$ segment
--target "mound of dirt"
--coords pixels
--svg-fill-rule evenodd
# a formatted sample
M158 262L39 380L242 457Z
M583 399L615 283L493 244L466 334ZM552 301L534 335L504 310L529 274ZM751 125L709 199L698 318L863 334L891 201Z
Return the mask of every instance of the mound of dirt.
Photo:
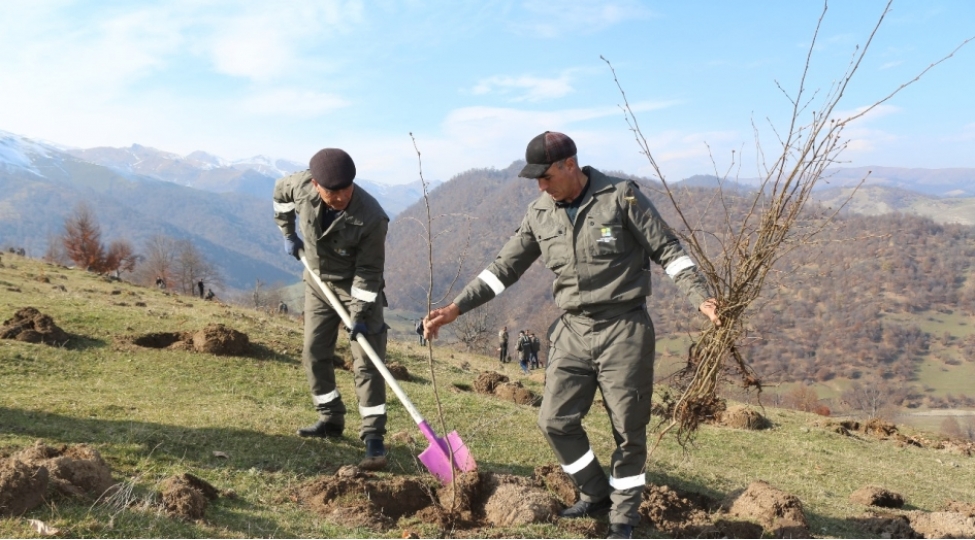
M167 513L173 516L188 520L198 520L203 518L209 502L219 497L219 491L209 483L189 473L184 473L167 478L163 481L161 487L161 494L164 508Z
M779 538L806 538L810 537L807 520L803 512L801 501L795 496L784 492L763 481L754 481L731 504L728 512L730 516L754 521L760 524L767 533Z
M874 538L909 539L920 538L921 536L911 527L910 522L906 516L894 514L881 514L877 515L869 515L862 518L858 518L854 520L860 529Z
M540 406L540 400L531 390L524 388L521 382L505 382L497 385L494 391L494 395L505 401L510 401L522 405Z
M579 499L578 492L574 483L570 476L564 472L561 466L557 465L543 465L535 468L533 472L533 479L537 485L543 486L555 495L564 506L573 506Z
M925 512L915 511L908 514L911 527L924 538L975 538L975 518L960 513L948 512Z
M47 491L49 480L49 473L46 467L39 465L31 465L16 459L5 459L0 461L0 517L21 515L41 504Z
M496 372L482 372L474 381L473 386L476 393L488 395L493 395L497 386L501 384L509 381L509 377Z
M401 381L412 381L412 377L408 370L406 366L396 362L391 362L386 365L387 369L389 370L394 379Z
M561 508L555 498L547 491L533 485L529 479L522 477L489 473L482 489L482 496L484 500L484 516L487 523L495 527L520 526L536 523L552 522Z
M739 429L754 430L763 430L771 427L771 423L762 415L759 412L744 406L733 406L717 414L717 420L718 424L728 427Z
M900 508L904 505L904 500L903 496L880 487L874 486L866 486L857 490L850 495L850 501L859 504L870 506L875 506L885 508Z
M56 325L51 317L41 313L33 307L24 307L17 311L12 318L5 321L0 329L0 339L10 339L32 343L43 343L54 346L60 346L66 343L70 337L66 332Z
M235 355L240 356L248 354L251 348L248 335L218 323L211 323L201 330L196 332L158 332L120 339L121 343L127 341L137 346L149 348L190 351L220 355Z
M212 323L193 335L193 346L196 351L220 355L243 355L247 353L250 347L249 339L247 335L222 324Z
M20 460L29 465L45 467L49 474L49 484L58 493L66 496L99 498L115 485L110 468L95 449L83 444L70 447L64 446L53 448L38 441L35 445L14 454L13 459Z
M681 494L666 486L647 485L644 491L643 500L639 508L640 515L657 529L671 536L684 538L709 537L718 537L723 535L710 520L709 509L716 506L716 502L698 494Z
M387 530L402 515L412 515L431 504L433 487L428 481L412 477L398 477L380 480L349 465L342 469L335 476L319 478L299 488L298 496L302 503L324 516L331 518L344 525L354 527L364 527L379 531Z

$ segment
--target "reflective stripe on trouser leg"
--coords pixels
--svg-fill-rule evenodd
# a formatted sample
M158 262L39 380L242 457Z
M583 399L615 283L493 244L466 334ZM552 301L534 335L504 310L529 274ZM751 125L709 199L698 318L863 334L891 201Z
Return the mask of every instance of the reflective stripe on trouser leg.
M596 390L596 372L589 358L588 347L583 345L583 339L567 329L560 321L555 325L550 337L551 343L546 378L544 396L539 413L538 424L560 463L579 488L581 499L590 502L604 499L610 492L608 480L597 459L592 455L589 439L582 425L582 419L590 409Z
M600 330L596 356L599 367L598 381L612 426L617 447L612 456L610 483L612 490L613 507L610 517L610 522L636 525L641 520L638 511L646 481L645 472L647 453L647 426L649 422L653 379L654 331L648 315L644 309L623 315Z
M304 315L305 325L302 360L316 408L323 420L339 425L344 425L344 417L346 409L341 397L334 397L337 393L334 369L334 354L340 320L336 313L314 292L314 288L306 282L305 291Z
M353 342L351 346L353 358L353 372L355 380L356 390L362 420L360 432L360 439L373 438L383 438L386 433L387 414L385 409L386 399L386 383L381 374L375 367L362 348L357 342ZM366 334L366 338L381 360L385 360L386 353L387 333L383 319L382 305L375 305L369 312L366 323L370 333ZM376 333L372 333L373 329L377 327L381 329Z

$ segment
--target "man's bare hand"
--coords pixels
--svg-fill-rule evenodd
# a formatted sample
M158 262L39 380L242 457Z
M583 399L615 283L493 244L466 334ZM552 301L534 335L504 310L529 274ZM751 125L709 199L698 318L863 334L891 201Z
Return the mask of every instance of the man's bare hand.
M425 339L430 340L438 338L439 328L456 320L460 313L459 307L455 304L451 303L450 305L433 310L423 319L424 333Z
M715 326L720 326L721 322L717 315L717 302L715 298L709 298L699 306L699 310L710 319Z

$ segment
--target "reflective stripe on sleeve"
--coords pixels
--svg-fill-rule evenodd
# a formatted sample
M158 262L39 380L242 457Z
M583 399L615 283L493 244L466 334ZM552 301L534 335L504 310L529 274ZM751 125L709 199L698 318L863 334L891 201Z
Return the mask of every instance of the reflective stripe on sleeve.
M317 405L325 404L341 397L337 389L326 394L313 396L313 399L316 404Z
M641 473L641 474L634 476L622 478L615 478L610 475L609 482L610 486L616 490L626 490L644 486L646 482L645 477L645 473Z
M375 302L377 298L378 293L365 290L355 287L351 287L351 295L352 297L365 302Z
M483 270L477 277L490 287L496 296L502 293L506 288L502 282L492 273L488 270Z
M274 211L276 214L280 214L290 212L295 210L295 202L287 203L280 203L274 200L273 205Z
M385 404L382 404L374 406L369 407L359 406L360 416L364 418L371 416L377 416L386 414L386 408Z
M685 255L680 257L673 261L664 268L669 277L673 278L682 271L688 268L695 266L695 264L691 258Z
M575 474L583 469L596 458L591 448L581 458L570 464L565 465L561 465L564 471L568 474Z

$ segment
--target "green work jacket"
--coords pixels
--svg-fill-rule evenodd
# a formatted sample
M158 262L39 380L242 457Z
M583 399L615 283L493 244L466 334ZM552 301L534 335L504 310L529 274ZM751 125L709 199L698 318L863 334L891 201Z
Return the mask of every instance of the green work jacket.
M612 317L640 305L652 291L648 260L661 265L693 306L698 307L710 296L706 283L672 231L660 216L648 197L640 191L635 182L608 176L588 166L582 169L591 182L578 211L575 222L571 223L565 209L557 207L551 196L544 193L530 204L518 230L507 242L494 261L453 300L463 314L482 304L513 285L538 257L555 275L552 292L556 305L566 312L594 317Z
M351 200L346 210L333 221L326 231L321 230L320 212L325 206L318 192L311 182L311 171L305 170L277 180L273 192L274 220L285 236L293 234L297 226L305 245L305 255L311 268L318 269L321 280L334 283L352 298L349 307L351 319L357 320L378 301L383 301L385 244L389 218L378 202L359 185L355 186Z

